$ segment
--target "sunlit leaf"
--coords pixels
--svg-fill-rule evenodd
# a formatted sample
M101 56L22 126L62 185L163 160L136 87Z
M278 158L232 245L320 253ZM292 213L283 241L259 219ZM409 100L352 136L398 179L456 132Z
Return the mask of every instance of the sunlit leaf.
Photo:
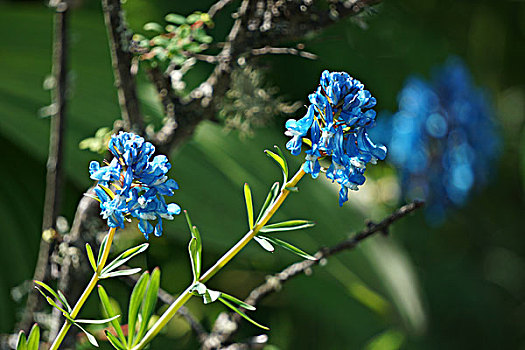
M128 344L130 344L134 334L137 319L140 306L141 306L149 279L149 274L146 270L141 276L137 282L131 294L129 305L128 318Z
M58 296L59 296L59 300L67 309L69 313L73 310L72 309L68 302L66 298L60 290L57 290Z
M223 298L219 298L220 301L225 305L240 315L254 325L265 330L269 330L269 328L265 326L260 324L252 319L239 309Z
M29 334L27 341L27 350L38 350L39 346L40 338L40 330L38 324L35 323L32 328Z
M57 293L49 286L43 282L41 281L34 280L33 282L43 288L52 295L55 299L60 300L60 299ZM41 291L38 287L36 287L41 293L44 297L47 297L47 295Z
M86 243L86 250L88 258L89 261L94 271L97 271L97 267L93 252L91 247L89 243Z
M254 221L253 204L251 191L249 186L246 182L244 185L244 193L247 212L248 218L249 230L253 229L254 225Z
M86 324L102 324L109 323L114 320L115 320L121 316L119 315L115 315L115 316L105 319L75 319L76 324L77 323Z
M300 249L292 245L291 244L276 238L268 236L262 235L258 236L264 238L273 244L280 246L285 249L303 258L310 260L317 260L316 258Z
M115 277L119 277L126 276L138 273L141 271L141 268L133 268L131 269L119 270L111 272L105 274L101 274L99 278L101 279L105 279Z
M108 239L109 235L109 232L104 238L102 241L100 246L98 255L97 260L97 267L100 266L102 258L103 252L105 249L105 245L106 247Z
M163 31L163 27L159 24L154 22L151 22L147 23L143 26L144 30L149 31L157 32L158 33L162 33Z
M148 324L157 302L157 297L160 284L160 270L157 266L152 272L147 290L141 311L141 322L139 330L137 334L137 339L141 339L145 333L147 329Z
M79 329L83 331L86 336L87 336L88 340L93 346L98 347L98 344L95 337L84 329L84 328L77 323L75 322L72 323L79 328Z
M287 184L288 174L288 167L285 159L279 155L269 150L265 150L264 152L278 164L281 169L283 176L283 184Z
M147 249L149 245L148 243L145 243L131 248L122 253L110 263L102 270L101 274L106 274L114 270L124 264L131 259L137 255L143 252Z
M184 24L186 22L186 18L184 16L177 14L169 13L171 14L169 14L165 16L165 20L168 22L174 23L178 25Z
M189 243L188 248L193 275L195 282L199 279L201 271L201 262L202 246L201 237L199 232L196 226L193 226L186 210L184 212L189 226L192 237Z
M265 239L259 236L255 236L254 239L256 242L260 244L262 248L270 252L274 252L274 248L272 244Z
M256 224L257 223L262 219L268 208L278 195L279 193L279 182L275 182L270 189L270 190L264 203L260 210L260 211L256 220Z
M107 294L104 288L99 285L98 288L98 292L101 303L106 315L110 318L116 315L110 302ZM119 322L116 319L111 321L111 323L117 334L123 345L127 342L123 332Z
M108 340L113 347L119 350L126 350L126 348L123 344L123 342L121 341L107 330L104 331L104 332Z
M260 233L268 232L272 232L287 231L303 229L315 226L314 222L306 220L291 220L273 224L267 225L260 229Z
M221 298L226 299L248 310L253 311L257 309L253 306L249 304L248 304L241 300L235 297L222 292Z
M27 341L26 337L25 332L21 330L18 335L17 344L17 350L27 350Z

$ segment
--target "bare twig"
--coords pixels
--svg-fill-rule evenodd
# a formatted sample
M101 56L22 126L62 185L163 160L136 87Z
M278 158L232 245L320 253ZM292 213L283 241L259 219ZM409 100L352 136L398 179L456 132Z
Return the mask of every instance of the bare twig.
M306 260L292 264L277 274L267 277L267 281L251 291L245 302L254 306L263 298L281 289L283 284L295 277L304 273L325 259L340 252L355 248L360 242L379 232L380 233L387 234L389 228L393 223L420 208L425 204L419 201L415 201L399 208L379 223L368 222L366 227L361 231L336 245L328 248L321 248L314 256L319 260ZM203 344L203 349L221 349L223 344L225 344L237 330L239 321L241 320L238 314L229 315L223 314L217 320L212 332Z
M63 142L66 105L68 45L68 20L69 14L67 2L59 2L55 8L53 60L53 75L55 82L52 105L54 106L55 114L51 116L49 152L48 156L44 208L41 239L37 264L32 280L46 281L49 264L49 257L53 247L53 240L57 236L56 227L56 221L60 206L63 154ZM40 306L40 299L35 290L31 290L28 295L26 310L18 327L23 330L28 331L34 321L34 313Z
M278 54L282 54L295 55L309 59L313 60L317 59L318 56L312 53L294 48L286 48L265 46L265 47L257 49L252 49L251 54L257 56L257 55Z
M119 0L102 0L103 12L109 38L113 70L115 78L115 82L118 92L118 97L125 129L139 134L143 134L144 123L139 108L139 104L136 93L135 79L131 72L132 62L132 55L130 51L131 40L129 31L127 28Z
M226 6L234 1L235 0L221 0L212 5L208 11L209 16L212 18L220 11Z

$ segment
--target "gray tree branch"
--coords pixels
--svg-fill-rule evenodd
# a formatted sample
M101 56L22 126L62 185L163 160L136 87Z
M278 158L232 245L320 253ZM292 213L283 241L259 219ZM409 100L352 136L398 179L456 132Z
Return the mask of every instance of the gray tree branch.
M342 241L334 246L321 248L314 256L319 260L306 260L292 264L280 272L271 276L267 277L266 282L252 290L249 295L245 300L246 303L255 306L265 297L280 290L284 284L295 277L303 274L324 260L335 254L355 248L359 243L377 233L388 234L389 227L395 222L422 207L424 203L419 201L415 201L399 208L390 215L378 223L368 222L366 227L361 231ZM228 344L228 342L237 330L241 317L237 314L222 313L217 319L212 331L203 343L202 348L207 350L216 349L230 349L252 348L247 344Z

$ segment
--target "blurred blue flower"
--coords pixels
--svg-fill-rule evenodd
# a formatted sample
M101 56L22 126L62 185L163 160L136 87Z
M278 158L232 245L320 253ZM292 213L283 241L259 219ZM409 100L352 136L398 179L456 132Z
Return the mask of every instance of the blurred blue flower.
M294 155L300 155L303 142L311 147L305 151L306 156L303 170L314 178L318 176L321 170L326 171L326 176L333 181L337 181L340 187L339 205L348 200L348 189L357 190L359 185L363 184L365 180L364 173L368 162L374 163L379 159L383 160L386 156L386 146L373 144L366 131L373 126L375 122L376 112L372 109L376 104L376 100L368 90L364 90L364 85L344 72L329 72L325 70L322 74L319 87L315 93L308 95L311 103L305 116L299 120L290 119L286 123L286 135L292 137L285 146ZM323 169L319 161L326 158L330 159L331 163L328 169Z
M109 227L124 227L124 221L129 220L133 217L139 219L139 228L146 238L152 233L159 237L162 233L162 219L172 220L174 215L180 214L181 208L176 204L166 204L164 197L166 195L171 196L178 187L177 183L166 175L171 166L166 156L158 155L151 160L155 147L141 137L131 133L121 132L117 135L113 135L108 146L109 150L114 156L113 160L102 168L98 162L91 162L89 171L92 179L98 181L95 191L97 198L100 202L101 214L107 221ZM158 220L154 227L149 221Z
M474 187L478 189L486 183L491 169L498 157L500 141L493 118L493 113L488 98L484 92L474 86L466 66L457 58L449 58L445 65L434 72L433 80L428 82L416 77L409 78L398 96L399 110L387 121L383 118L374 135L387 144L390 151L389 159L399 170L402 190L406 197L426 200L428 217L431 222L438 223L444 219L446 208L451 205L460 206L464 204Z

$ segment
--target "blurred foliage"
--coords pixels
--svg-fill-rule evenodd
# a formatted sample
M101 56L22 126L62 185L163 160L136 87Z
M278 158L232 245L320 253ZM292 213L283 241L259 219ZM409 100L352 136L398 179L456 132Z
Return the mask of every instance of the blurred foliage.
M487 86L493 94L505 142L497 177L463 209L453 212L441 228L429 228L420 214L396 224L389 239L373 238L351 253L342 254L323 268L316 268L311 276L299 277L260 305L253 317L270 328L270 343L279 349L318 348L423 349L525 348L525 239L521 222L524 210L525 166L525 150L522 136L525 108L525 44L525 3L513 1L447 1L387 0L377 8L377 14L359 19L366 29L347 20L304 40L306 49L320 56L316 62L293 56L273 56L260 59L268 67L264 81L277 87L285 100L307 102L307 94L315 89L322 69L345 70L365 83L378 101L378 109L395 110L397 94L408 74L425 75L451 53L464 57L478 85ZM24 281L31 278L40 234L49 120L38 117L38 109L49 104L49 94L41 87L51 68L52 13L39 2L0 2L0 33L4 33L0 60L0 142L3 152L0 210L5 248L0 263L10 268L0 271L0 332L11 331L28 289ZM246 230L242 186L247 181L251 186L256 206L260 205L270 184L280 177L279 171L261 150L287 142L281 131L285 118L279 118L273 127L256 130L254 137L240 140L236 132L227 134L219 126L208 123L200 126L194 138L170 156L174 165L171 176L182 186L175 200L190 212L194 223L200 227L204 245L203 266L209 266ZM78 199L89 184L88 162L98 156L78 148L80 142L120 117L100 4L86 1L73 11L71 22L71 80L75 83L69 94L65 165L67 177L62 214L71 221ZM392 170L378 165L362 190L351 194L349 205L337 208L337 188L326 181L306 179L274 219L302 218L316 221L318 226L305 232L286 234L286 239L312 253L321 245L333 245L349 233L363 228L363 218L379 219L393 208L376 201L386 191L396 191L381 176L392 176ZM297 260L293 255L283 252L268 254L254 243L209 283L210 287L243 297L266 276ZM190 235L182 217L166 226L163 238L153 238L144 267L162 266L162 288L175 293L192 281L186 248ZM130 26L138 32L146 22L159 22L168 12L187 14L208 8L210 1L177 2L128 0L125 5ZM196 348L196 340L182 320L176 318L151 348ZM161 120L160 105L150 84L138 87L144 113L152 120ZM207 328L223 308L219 305L204 306L196 297L187 304ZM218 41L222 40L232 22L230 6L214 18L215 26L209 33ZM185 77L189 88L200 85L212 67L200 61ZM105 286L122 305L129 291L117 281L109 281ZM96 297L86 304L85 317L100 318ZM240 339L261 333L247 322L242 324ZM123 247L129 238L140 239L140 233L128 229L120 236ZM375 304L362 301L376 294ZM290 159L293 170L300 164ZM299 117L306 111L300 108L296 113Z

